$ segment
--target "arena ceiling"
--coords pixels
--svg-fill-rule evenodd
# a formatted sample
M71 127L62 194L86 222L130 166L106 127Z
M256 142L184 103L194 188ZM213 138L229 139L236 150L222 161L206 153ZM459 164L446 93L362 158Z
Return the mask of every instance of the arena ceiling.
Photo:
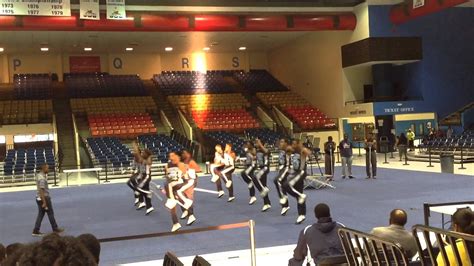
M245 46L248 52L257 51L266 51L280 46L308 33L306 32L151 32L57 32L35 31L2 31L0 35L0 47L4 48L4 53L8 54L23 53L41 53L40 47L49 47L48 53L85 53L84 48L89 47L93 49L92 53L124 53L127 47L134 47L134 52L143 53L164 53L166 47L173 47L172 53L185 53L202 51L204 47L210 47L210 52L235 52L240 47Z

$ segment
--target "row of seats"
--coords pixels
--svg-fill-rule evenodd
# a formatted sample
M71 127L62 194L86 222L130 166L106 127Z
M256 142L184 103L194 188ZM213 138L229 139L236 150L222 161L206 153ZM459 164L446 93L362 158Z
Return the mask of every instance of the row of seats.
M147 149L153 152L159 162L164 163L168 162L168 153L172 151L180 151L184 149L183 145L182 145L175 140L168 136L159 134L161 135L146 135L138 136L138 140L140 144L141 144Z
M51 81L51 77L47 74L14 74L14 91L16 99L46 99L51 97L52 92Z
M176 107L185 110L209 110L226 109L230 110L235 109L246 108L250 107L250 104L246 98L242 94L238 93L231 93L229 94L212 94L190 95L182 95L168 96L167 98L170 103Z
M237 155L241 157L245 156L245 152L243 147L245 142L245 140L234 134L228 132L222 131L217 131L213 132L210 132L206 133L206 136L216 143L222 145L223 148L227 143L229 143L233 145L233 149Z
M319 129L327 129L336 127L336 123L331 119L327 118L327 116L318 109L308 106L301 107L293 107L285 108L284 110L292 120L293 120L297 123L299 127L306 130Z
M114 137L98 137L96 138L88 138L86 142L90 153L94 162L97 166L104 167L111 165L115 169L120 169L130 167L133 159L133 155L129 148L122 144L118 138Z
M449 138L445 137L435 137L429 140L424 141L420 146L424 148L439 149L451 149L462 148L466 150L474 149L474 130L465 130L462 134L453 136Z
M9 176L13 175L16 176L21 176L34 175L39 168L44 164L48 164L52 170L55 168L56 162L54 154L52 148L37 148L35 149L31 148L29 149L14 149L8 150L5 160L4 169L4 175Z
M241 131L252 128L257 128L260 126L256 119L248 112L243 109L234 109L236 110L212 111L214 110L193 111L191 113L194 120L198 127L204 130L220 130Z
M305 130L312 130L336 128L336 124L334 120L328 118L326 114L325 114L317 108L312 107L308 101L296 93L289 91L284 91L280 92L263 92L257 93L257 97L265 106L270 107L275 106L281 108L293 121L297 123L299 127Z
M146 88L138 75L109 75L105 73L92 73L90 74L65 74L65 84L70 96L75 98L94 97L121 96L134 96L147 95Z
M245 131L245 134L246 138L252 140L257 138L263 141L266 145L275 146L281 138L285 137L281 134L267 128L259 128L257 129L250 129Z
M144 134L155 134L157 130L150 115L146 113L138 113L134 114L123 114L101 115L96 114L87 116L91 135L95 137L102 136L125 138L135 138L139 135Z
M256 94L257 98L267 107L275 106L284 108L289 107L305 105L309 105L308 101L300 95L295 93L291 91L284 91L280 92L260 92Z
M0 101L0 124L26 124L44 122L52 122L53 109L52 100L14 100L12 101Z
M154 75L153 79L156 85L167 95L190 94L217 93L225 93L234 91L232 86L228 83L220 73L216 72L209 72L205 73L194 71L174 71L170 72L162 72L162 74Z
M155 103L152 97L148 96L143 96L141 97L118 97L98 98L94 98L72 99L70 101L72 112L76 114L81 114L85 115L94 114L117 114L121 113L125 114L134 113L145 113L157 114L157 108Z
M248 72L241 71L239 72L235 72L233 76L235 80L236 80L248 91L254 92L271 91L284 91L288 90L283 84L271 75L268 71L264 70L251 70Z

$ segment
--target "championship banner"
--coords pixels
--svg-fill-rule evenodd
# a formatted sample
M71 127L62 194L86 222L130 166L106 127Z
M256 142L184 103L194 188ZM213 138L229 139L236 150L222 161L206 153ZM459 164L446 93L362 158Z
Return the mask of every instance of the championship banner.
M98 20L100 19L100 15L99 0L80 0L80 19L93 20Z
M125 0L107 0L107 19L114 19L118 20L122 19L126 19L125 2Z
M0 15L17 15L40 16L71 16L70 0L0 0Z

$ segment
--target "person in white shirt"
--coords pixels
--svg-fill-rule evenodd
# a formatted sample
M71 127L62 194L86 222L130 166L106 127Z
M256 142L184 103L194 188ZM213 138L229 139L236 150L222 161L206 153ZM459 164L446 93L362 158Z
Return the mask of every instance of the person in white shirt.
M232 149L232 144L228 143L225 147L223 159L224 166L222 170L218 168L215 169L216 174L221 178L216 181L217 190L222 191L222 180L224 181L229 193L229 197L228 202L232 202L235 198L234 195L233 186L232 175L235 169L235 157L236 157L235 153Z

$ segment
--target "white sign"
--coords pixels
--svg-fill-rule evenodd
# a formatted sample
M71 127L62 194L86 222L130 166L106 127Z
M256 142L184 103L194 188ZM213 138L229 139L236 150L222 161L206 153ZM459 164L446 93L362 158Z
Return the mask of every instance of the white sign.
M99 20L100 18L99 0L80 0L80 19L93 20Z
M413 9L415 9L421 7L425 5L425 0L413 0Z
M17 15L40 16L71 16L70 0L0 0L0 15Z
M125 2L125 0L107 0L107 19L118 19L118 20L122 19L126 19Z

